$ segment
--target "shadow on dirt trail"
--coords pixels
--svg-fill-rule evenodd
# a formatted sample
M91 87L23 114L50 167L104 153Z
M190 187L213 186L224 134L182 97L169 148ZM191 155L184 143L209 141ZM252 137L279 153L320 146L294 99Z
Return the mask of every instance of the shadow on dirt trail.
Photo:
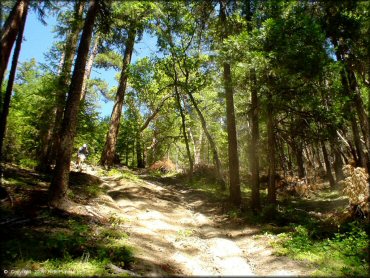
M253 237L260 232L258 228L231 222L223 212L223 208L219 201L210 199L207 193L184 187L172 180L167 179L163 182L141 175L142 180L130 181L124 180L111 183L107 180L106 184L109 188L107 193L120 207L122 216L127 220L124 228L130 233L130 242L135 247L138 261L133 266L133 271L146 276L180 275L243 275L247 276L260 275L307 275L312 270L286 258L273 256L271 248L264 242Z

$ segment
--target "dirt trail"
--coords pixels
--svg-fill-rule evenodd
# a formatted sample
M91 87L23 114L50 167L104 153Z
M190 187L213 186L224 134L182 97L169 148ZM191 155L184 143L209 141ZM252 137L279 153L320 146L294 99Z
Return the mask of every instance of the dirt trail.
M136 249L135 256L138 260L132 267L133 271L145 276L182 275L234 275L253 276L257 275L288 276L309 275L311 270L307 267L284 257L276 257L272 255L272 251L263 239L257 239L252 236L258 233L258 229L229 223L221 216L219 204L210 201L200 192L175 185L166 185L159 182L122 180L106 177L103 184L108 190L108 195L115 201L115 205L100 207L99 212L114 213L118 216L125 219L124 230L130 234L129 242Z

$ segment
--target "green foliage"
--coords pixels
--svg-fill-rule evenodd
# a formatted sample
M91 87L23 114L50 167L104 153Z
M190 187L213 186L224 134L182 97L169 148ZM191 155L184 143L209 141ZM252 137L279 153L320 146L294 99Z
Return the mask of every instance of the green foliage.
M28 158L22 158L24 159L20 159L19 164L22 168L23 167L34 170L38 164L39 163L35 160Z
M294 232L284 233L279 234L277 240L273 244L277 249L277 254L290 256L296 259L305 261L313 264L317 267L316 275L335 276L364 276L368 272L367 249L369 239L366 233L359 223L354 222L350 224L350 230L345 233L336 233L333 238L321 240L315 240L310 237L309 230L305 227L300 225L295 227Z
M1 255L3 266L7 269L13 269L15 274L19 273L23 270L28 272L28 275L35 276L95 276L95 275L104 276L110 275L107 269L107 264L112 263L121 267L126 267L133 262L133 249L126 244L127 234L121 231L110 228L98 227L90 224L82 218L63 219L47 214L45 215L48 225L52 224L53 229L40 223L34 228L22 228L2 236L1 248L5 251Z
M53 98L49 96L56 88L56 79L51 73L42 71L42 67L35 62L34 58L31 61L22 63L19 68L19 72L17 75L17 82L14 87L14 94L12 98L12 107L10 110L8 118L8 128L5 140L6 159L16 161L23 159L30 159L36 160L39 151L42 146L40 145L43 132L47 129L51 119L50 114L53 103Z
M190 92L204 116L209 131L216 143L223 169L228 169L228 150L225 96L222 71L225 63L230 64L237 125L239 159L243 175L249 175L249 150L251 139L251 93L256 91L258 99L259 138L257 144L261 172L267 172L272 157L268 155L267 126L267 112L272 110L275 122L273 127L277 149L278 171L296 171L296 147L303 147L306 168L321 157L319 146L322 142L330 141L329 161L333 161L336 148L349 162L355 152L366 152L365 143L354 144L354 138L357 134L351 124L358 122L360 133L364 124L358 116L358 108L369 106L369 1L274 1L228 1L226 26L220 26L218 1L113 1L108 16L112 26L107 34L101 34L101 26L94 26L101 39L100 52L94 63L94 67L120 69L128 30L134 28L137 32L137 42L142 39L143 31L157 38L157 51L152 56L139 59L129 67L129 77L116 153L124 166L137 167L138 153L146 158L147 166L165 158L175 161L177 171L187 169L188 161L179 114L179 107L174 98L174 89L178 91L185 116L191 156L199 158L199 163L209 164L213 162L212 153L196 112L189 98ZM227 211L230 218L247 217L254 223L272 222L295 231L279 234L279 253L310 261L319 266L318 275L361 275L366 272L364 252L366 236L360 227L352 226L344 233L339 235L337 225L312 218L300 207L306 200L292 200L290 205L280 202L278 208L268 204L265 192L261 192L262 210L260 214L252 215L233 208ZM34 168L47 133L52 127L58 76L57 71L63 43L58 41L48 54L49 68L33 60L20 64L14 89L3 153L6 160L19 163L23 167ZM131 250L124 245L119 231L103 231L93 242L88 226L77 222L67 222L67 228L34 235L21 234L18 241L11 239L6 262L26 263L49 270L71 267L86 269L82 275L104 275L103 264L109 261L119 261L119 265L129 264ZM105 140L109 119L100 119L97 103L102 99L112 99L117 88L110 89L103 79L93 79L88 81L88 93L80 108L78 126L72 160L81 144L88 143L90 152L87 163L98 164ZM219 185L205 173L199 174L195 171L191 187L212 196L218 201L226 199L227 193L219 191ZM64 10L58 14L57 35L62 39L69 32L73 15L69 2ZM99 184L90 184L81 188L73 187L70 196L78 200L80 196L95 197L102 193ZM114 169L101 174L137 182L139 178L130 171ZM348 71L353 71L356 81L347 93ZM28 253L35 238L46 244L35 247L35 257ZM22 186L27 183L20 179L8 180L11 185ZM112 228L117 228L125 220L111 218ZM251 196L250 187L243 184L243 194L249 200ZM9 13L14 1L4 1L5 14ZM77 262L88 251L92 260ZM154 172L153 177L168 177L174 175ZM56 258L47 260L42 253L51 252ZM337 130L349 143L338 142ZM360 105L355 103L354 92L360 95ZM142 124L158 110L146 127ZM220 38L225 29L230 35L225 39ZM189 236L187 231L179 231L180 236ZM286 159L292 165L286 168Z

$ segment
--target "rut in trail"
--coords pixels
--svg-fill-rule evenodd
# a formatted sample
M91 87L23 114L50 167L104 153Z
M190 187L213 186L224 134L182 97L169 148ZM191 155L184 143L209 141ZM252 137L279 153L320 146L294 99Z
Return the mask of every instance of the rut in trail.
M220 206L205 199L201 192L183 188L175 185L165 185L157 182L117 180L110 178L104 178L105 184L108 188L108 195L114 200L117 205L115 213L126 219L124 229L130 236L129 243L134 246L136 260L131 269L141 275L148 276L181 275L241 275L245 276L264 275L293 275L308 275L310 270L306 267L284 257L274 257L266 243L252 237L258 232L257 228L234 226L224 221L220 222Z

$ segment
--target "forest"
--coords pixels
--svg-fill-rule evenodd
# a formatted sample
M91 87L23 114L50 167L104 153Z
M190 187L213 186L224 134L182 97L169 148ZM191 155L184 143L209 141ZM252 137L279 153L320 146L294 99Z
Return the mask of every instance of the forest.
M126 276L286 276L369 277L370 109L370 1L351 0L335 1L313 0L201 0L148 1L80 0L63 1L41 0L5 0L0 3L1 42L0 47L0 202L1 274L7 276L73 277ZM52 47L44 53L45 61L19 60L30 14L37 15L39 26L47 25L51 15L55 19ZM97 71L115 72L114 84ZM112 103L108 116L100 114L103 103ZM147 50L152 41L155 49Z

